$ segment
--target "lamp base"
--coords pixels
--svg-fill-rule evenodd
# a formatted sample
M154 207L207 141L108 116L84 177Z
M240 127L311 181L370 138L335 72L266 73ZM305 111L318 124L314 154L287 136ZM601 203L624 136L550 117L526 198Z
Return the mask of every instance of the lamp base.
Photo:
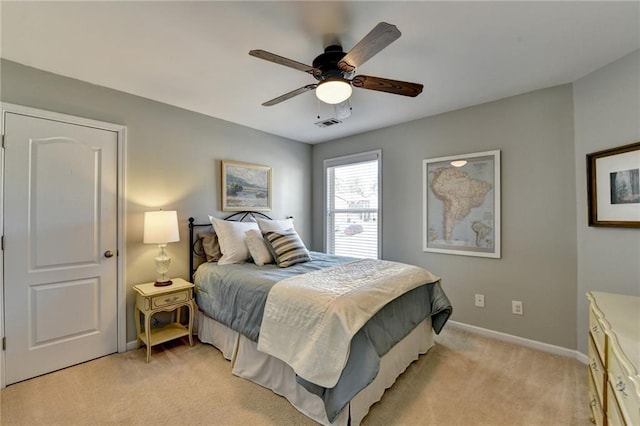
M170 280L168 281L162 281L164 282L156 281L154 284L154 286L159 287L168 286L172 284L172 281Z

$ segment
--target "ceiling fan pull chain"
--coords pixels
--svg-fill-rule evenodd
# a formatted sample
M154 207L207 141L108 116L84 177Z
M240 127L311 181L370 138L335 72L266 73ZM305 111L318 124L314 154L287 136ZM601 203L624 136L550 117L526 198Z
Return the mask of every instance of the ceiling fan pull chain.
M317 119L320 119L320 100L317 98L316 97L317 103Z

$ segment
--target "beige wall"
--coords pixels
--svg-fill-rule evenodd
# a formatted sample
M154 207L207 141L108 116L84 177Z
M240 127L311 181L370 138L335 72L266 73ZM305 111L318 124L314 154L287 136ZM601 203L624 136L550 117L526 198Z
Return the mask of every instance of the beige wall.
M313 238L315 250L323 247L323 159L377 149L382 149L383 232L382 239L382 258L401 261L425 267L443 278L443 286L453 304L453 320L571 349L576 348L576 283L575 174L574 169L572 89L570 84L546 89L314 146L313 155ZM422 159L501 149L502 166L502 259L494 259L422 252ZM511 314L511 300L524 301L524 317ZM474 308L474 293L485 294L486 308Z
M127 126L126 179L127 214L126 225L127 341L135 340L132 286L137 283L155 280L155 269L152 258L157 254L157 247L142 244L143 211L161 208L178 210L181 242L167 245L172 259L171 275L188 278L188 239L187 218L192 215L200 222L207 222L209 213L221 217L219 195L220 159L270 165L273 169L273 217L294 216L297 229L306 244L311 244L311 230L309 206L311 185L309 167L311 160L311 146L254 130L217 119L135 96L27 67L2 59L1 66L1 101L123 125Z
M578 349L583 353L587 353L588 306L585 294L589 291L601 291L640 296L640 229L587 227L586 157L590 153L640 141L640 51L636 51L574 82L576 188L577 200L577 252L578 256L577 273L578 281L577 304L577 329Z

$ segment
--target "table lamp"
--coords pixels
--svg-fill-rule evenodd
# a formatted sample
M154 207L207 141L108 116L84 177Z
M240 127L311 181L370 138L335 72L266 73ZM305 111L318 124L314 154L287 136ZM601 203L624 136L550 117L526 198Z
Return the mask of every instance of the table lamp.
M171 260L166 251L166 244L179 241L179 234L177 216L177 211L159 211L153 211L145 212L144 217L144 222L143 243L148 244L157 244L160 250L158 256L154 258L158 277L154 285L157 286L167 286L173 283L167 276Z

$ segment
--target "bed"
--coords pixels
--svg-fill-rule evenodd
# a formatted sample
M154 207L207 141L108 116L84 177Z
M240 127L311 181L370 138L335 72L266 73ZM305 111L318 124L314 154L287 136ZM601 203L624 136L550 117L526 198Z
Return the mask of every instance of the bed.
M295 232L292 219L276 220L258 212L239 212L223 219L210 218L212 223L198 224L189 217L190 241L190 272L196 287L196 301L199 307L196 320L199 339L218 348L231 363L233 374L261 385L288 399L295 408L318 423L336 425L359 424L373 405L409 365L434 345L434 334L440 331L451 314L451 305L440 285L440 279L422 268L388 261L342 257L308 251Z

